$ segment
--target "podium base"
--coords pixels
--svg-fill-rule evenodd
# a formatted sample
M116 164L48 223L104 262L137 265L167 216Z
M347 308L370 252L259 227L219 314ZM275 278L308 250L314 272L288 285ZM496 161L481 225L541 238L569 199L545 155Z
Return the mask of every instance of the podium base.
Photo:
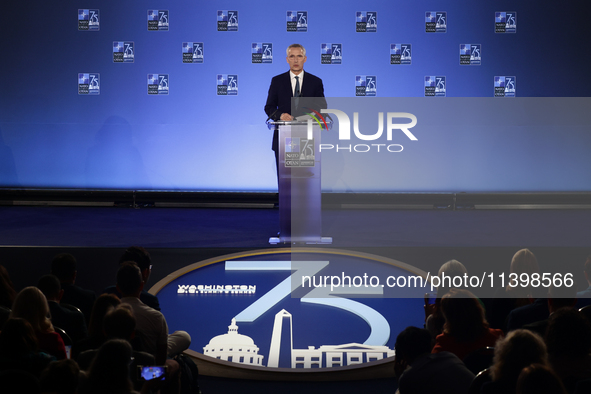
M269 237L269 244L281 244L279 243L286 244L332 244L332 237L319 237L309 238L287 237Z

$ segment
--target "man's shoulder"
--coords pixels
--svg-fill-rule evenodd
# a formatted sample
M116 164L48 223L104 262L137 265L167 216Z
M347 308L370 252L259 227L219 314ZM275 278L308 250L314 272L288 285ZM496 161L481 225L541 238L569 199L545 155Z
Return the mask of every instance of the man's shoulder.
M65 293L68 292L73 295L75 295L81 297L92 298L96 298L96 296L95 292L89 289L85 289L74 284L69 284L71 285L62 285L62 287Z
M159 311L147 305L138 298L136 297L123 297L120 302L128 304L133 308L135 313L140 313L146 316L147 315L155 317L163 317L163 314Z
M322 82L322 79L315 75L308 72L305 72L305 79L309 79L307 78L320 82Z
M282 73L274 76L272 79L273 83L274 82L282 80L289 80L289 71Z

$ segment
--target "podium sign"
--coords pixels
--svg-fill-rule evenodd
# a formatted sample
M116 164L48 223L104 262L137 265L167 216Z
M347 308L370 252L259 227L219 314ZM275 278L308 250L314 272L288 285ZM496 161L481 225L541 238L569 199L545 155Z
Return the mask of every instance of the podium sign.
M279 128L279 172L278 177L280 224L280 232L279 237L270 238L270 243L306 243L310 244L331 243L332 239L321 236L322 227L321 208L321 157L320 152L321 128L316 124L312 124L310 119L310 126L307 121L273 122L269 124Z

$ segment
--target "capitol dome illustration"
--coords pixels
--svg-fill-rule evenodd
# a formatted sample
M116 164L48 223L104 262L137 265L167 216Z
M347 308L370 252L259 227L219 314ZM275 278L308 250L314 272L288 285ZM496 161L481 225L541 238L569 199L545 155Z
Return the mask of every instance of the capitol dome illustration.
M231 324L228 328L228 333L216 336L209 341L209 344L204 347L204 355L227 361L243 364L260 366L264 356L258 354L259 349L251 338L245 335L238 334L238 327L235 319L232 319Z

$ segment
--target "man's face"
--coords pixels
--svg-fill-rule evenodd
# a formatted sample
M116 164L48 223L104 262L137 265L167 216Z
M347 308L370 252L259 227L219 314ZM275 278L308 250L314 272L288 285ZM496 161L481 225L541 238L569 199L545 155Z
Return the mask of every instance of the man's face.
M290 48L288 52L287 61L290 66L290 70L295 74L300 74L303 69L304 64L308 58L304 54L302 48Z

